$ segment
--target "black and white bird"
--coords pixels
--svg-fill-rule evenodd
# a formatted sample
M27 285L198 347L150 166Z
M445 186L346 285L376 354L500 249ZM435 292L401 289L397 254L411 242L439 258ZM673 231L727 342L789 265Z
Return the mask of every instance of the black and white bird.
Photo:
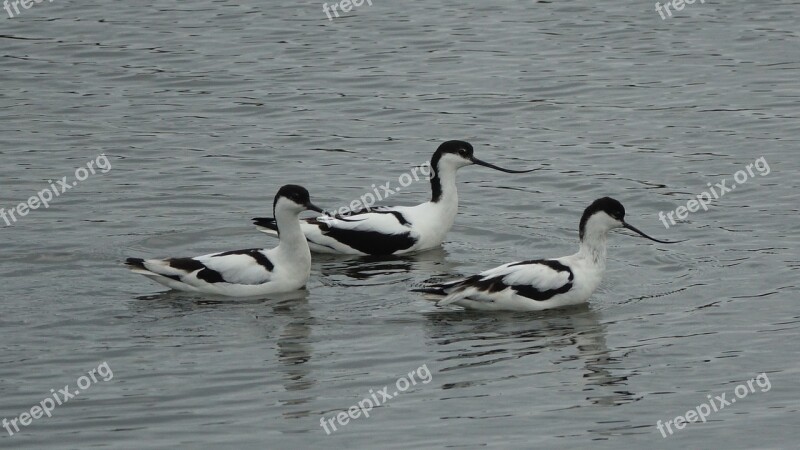
M396 255L425 250L440 246L445 236L453 225L458 208L458 197L456 185L456 173L459 168L474 164L509 173L526 173L537 169L519 171L501 168L475 158L472 145L464 141L452 140L440 145L430 160L432 197L430 201L411 207L392 207L384 206L354 211L348 216L326 216L301 220L301 227L313 252L358 255ZM252 220L258 227L259 231L274 235L278 232L274 218L256 218Z
M617 228L627 228L650 240L665 244L678 243L659 240L651 237L625 222L625 209L619 201L606 197L597 200L585 209L579 224L580 247L578 252L573 255L559 258L521 261L502 265L470 277L414 290L425 293L428 299L437 300L439 306L454 304L468 309L504 311L536 311L580 304L586 302L601 282L606 267L607 237L610 231Z
M322 212L320 208L311 203L309 193L305 188L295 185L284 185L274 197L273 212L281 233L279 245L272 249L245 249L185 258L152 259L128 258L126 262L133 272L141 274L170 288L183 291L209 293L230 296L252 296L290 292L304 287L310 274L311 256L307 242L299 226L299 214L306 210Z

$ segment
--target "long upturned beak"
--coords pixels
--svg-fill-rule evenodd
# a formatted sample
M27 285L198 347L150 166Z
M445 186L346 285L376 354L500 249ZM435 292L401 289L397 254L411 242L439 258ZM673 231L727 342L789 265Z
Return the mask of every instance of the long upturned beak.
M475 164L483 166L507 173L526 173L531 172L538 169L538 168L527 170L514 170L502 168L473 157L472 156L471 161Z
M324 213L323 209L322 209L310 202L309 202L305 205L308 210L314 211L320 213Z
M627 223L623 222L623 227L632 231L650 240L660 243L666 244L670 244L679 243L685 241L665 241L656 239L650 236L639 230L633 226Z

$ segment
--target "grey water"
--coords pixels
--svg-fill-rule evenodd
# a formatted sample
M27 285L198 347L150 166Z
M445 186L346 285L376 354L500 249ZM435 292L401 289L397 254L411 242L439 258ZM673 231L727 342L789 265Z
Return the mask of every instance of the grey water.
M0 447L17 449L110 448L617 448L797 449L800 419L798 174L800 170L800 53L796 0L693 2L662 20L652 1L371 1L329 20L320 1L51 1L0 14L0 207L17 215L0 220L0 417L18 425L0 429ZM124 257L184 256L277 244L251 226L250 218L270 214L273 195L283 183L302 183L324 209L344 206L427 161L439 143L450 138L471 141L479 158L501 166L541 170L514 176L475 166L459 171L460 214L442 249L396 258L315 257L307 290L278 298L234 299L175 293L123 268ZM617 230L610 237L608 269L602 285L585 306L539 313L480 314L436 306L410 290L430 280L468 275L506 262L566 255L576 251L579 214L592 200L609 195L625 204L628 222L657 238L689 241L668 247ZM727 193L666 227L660 218L725 180L729 187L740 170L747 178ZM414 371L418 382L343 426L337 415L388 386L390 395ZM431 194L422 179L385 200L389 204L419 204ZM675 418L707 407L724 393L729 404L686 426ZM77 391L81 393L47 412L33 410L66 386ZM15 209L53 183L59 194L44 207Z

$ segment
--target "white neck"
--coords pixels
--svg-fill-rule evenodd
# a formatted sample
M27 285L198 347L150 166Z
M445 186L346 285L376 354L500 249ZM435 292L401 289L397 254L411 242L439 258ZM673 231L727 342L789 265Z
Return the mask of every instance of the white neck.
M444 166L436 173L436 179L432 180L432 183L437 183L441 189L440 194L436 200L431 202L440 224L445 226L446 230L452 226L458 209L458 195L456 183L456 174L457 168L450 166ZM434 187L434 195L436 194Z
M587 229L581 241L578 256L585 259L591 264L596 266L602 270L606 264L608 231L604 231Z
M456 181L457 168L448 166L441 169L437 174L442 191L441 200L457 204L458 200Z
M276 210L275 217L279 233L280 242L276 250L289 258L306 259L310 260L310 252L307 240L301 229L299 219L299 212Z

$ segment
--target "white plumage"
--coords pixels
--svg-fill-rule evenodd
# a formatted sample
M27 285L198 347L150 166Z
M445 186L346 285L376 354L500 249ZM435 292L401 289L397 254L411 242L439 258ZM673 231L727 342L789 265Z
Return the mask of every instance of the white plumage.
M425 293L429 299L437 300L439 306L455 305L470 309L485 310L529 311L549 309L585 303L601 283L605 269L608 232L616 228L624 227L654 241L662 243L673 243L652 238L624 221L625 211L623 206L616 200L607 197L596 200L585 210L580 223L580 250L573 255L552 259L521 261L502 265L473 276L416 290Z
M524 173L532 170L520 171L504 169L475 158L473 147L465 141L447 141L440 145L431 159L431 176L432 200L413 207L378 207L367 210L354 211L352 215L331 217L324 216L301 221L301 228L308 240L312 251L322 253L365 255L396 255L429 249L440 246L454 222L458 207L458 197L456 185L456 172L460 168L473 163L509 173ZM271 218L254 218L254 222L262 232L277 235L275 220Z
M183 291L210 293L231 296L253 296L287 292L303 288L309 278L311 259L310 251L299 225L299 215L303 210L323 211L310 202L308 191L300 186L286 185L279 190L274 200L273 209L281 235L279 245L272 249L249 249L210 254L188 258L146 259L130 258L125 263L134 271L170 288Z

